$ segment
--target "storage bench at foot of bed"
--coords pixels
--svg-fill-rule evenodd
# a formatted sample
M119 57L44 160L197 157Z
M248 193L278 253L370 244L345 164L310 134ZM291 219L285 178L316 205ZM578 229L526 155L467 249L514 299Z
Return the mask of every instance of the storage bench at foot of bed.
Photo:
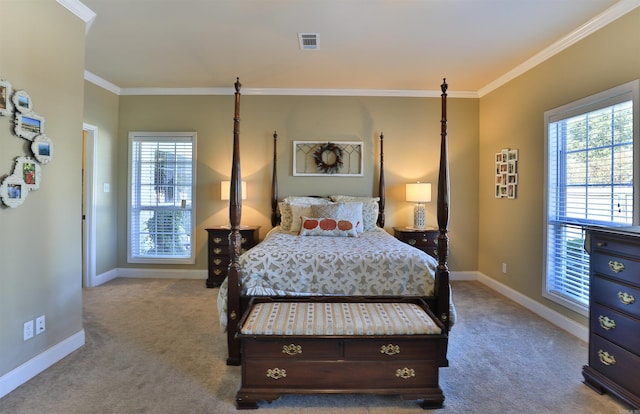
M403 399L420 400L423 408L437 408L442 406L445 397L439 385L439 368L442 354L447 345L447 337L441 324L435 319L425 303L420 300L397 299L392 300L334 299L308 299L284 300L254 299L241 323L240 335L242 368L242 383L236 399L238 409L257 408L258 400L273 401L283 394L357 394L400 395Z

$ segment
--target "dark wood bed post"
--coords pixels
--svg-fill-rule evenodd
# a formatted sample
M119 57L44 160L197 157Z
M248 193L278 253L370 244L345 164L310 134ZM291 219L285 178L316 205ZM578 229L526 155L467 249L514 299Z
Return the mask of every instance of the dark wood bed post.
M378 215L377 224L380 228L384 228L385 222L385 192L384 169L384 148L383 150L384 136L382 132L381 132L379 140L380 142L380 148L379 181L378 194L380 199L379 202L379 211Z
M274 131L273 136L273 161L272 182L272 186L271 209L272 207L271 221L272 227L277 226L280 222L280 216L278 212L278 195L277 172L277 133L278 132Z
M235 335L237 331L241 308L240 298L241 294L240 279L240 269L238 259L241 253L241 237L240 228L242 204L241 189L240 144L239 128L240 118L240 91L241 85L238 77L235 83L235 109L233 135L234 133L230 191L229 217L231 229L229 238L230 248L230 264L228 270L228 294L227 301L228 313L227 339L229 356L228 354L227 365L240 365L240 355L239 342Z
M437 251L438 253L438 262L436 282L435 288L438 299L437 317L444 323L448 331L450 327L449 312L449 298L450 294L449 279L449 272L447 263L448 245L449 198L449 176L448 153L447 130L447 91L448 87L445 77L441 86L442 94L441 146L438 185L437 208L437 217L439 230Z

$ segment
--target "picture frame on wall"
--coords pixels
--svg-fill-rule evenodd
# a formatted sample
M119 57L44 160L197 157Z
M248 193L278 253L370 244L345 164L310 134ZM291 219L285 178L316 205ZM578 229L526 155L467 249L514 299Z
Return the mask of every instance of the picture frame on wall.
M10 82L5 80L0 80L0 116L10 116L13 112L11 96L12 96L12 86Z
M293 176L348 176L352 177L364 175L363 152L363 141L293 141Z
M12 97L12 101L16 110L21 113L30 113L33 109L33 103L30 96L25 90L19 90L14 93Z
M0 199L7 207L14 208L20 206L26 198L29 190L21 177L17 175L10 175L5 178L0 185Z
M45 118L33 112L25 113L16 112L14 123L14 131L16 135L31 141L37 136L44 133L45 122Z
M31 150L36 160L43 165L47 164L52 161L54 156L55 150L52 140L45 134L41 134L35 137L31 145Z
M16 162L12 175L21 177L26 189L30 191L39 189L41 178L41 167L35 159L24 156L16 158Z

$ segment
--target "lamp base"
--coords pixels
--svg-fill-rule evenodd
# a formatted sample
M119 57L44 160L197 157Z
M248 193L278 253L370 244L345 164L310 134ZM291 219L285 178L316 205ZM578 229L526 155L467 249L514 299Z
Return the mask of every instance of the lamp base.
M426 227L426 217L425 208L424 204L419 203L415 205L414 216L414 227L418 229L425 229Z

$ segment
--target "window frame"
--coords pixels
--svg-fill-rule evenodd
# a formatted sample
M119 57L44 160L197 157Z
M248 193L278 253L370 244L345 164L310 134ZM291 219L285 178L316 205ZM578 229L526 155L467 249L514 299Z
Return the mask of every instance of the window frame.
M196 259L196 189L197 155L197 132L159 132L133 131L129 132L128 149L127 209L127 263L154 264L194 264ZM183 142L190 142L192 146L191 151L191 202L182 208L186 208L191 212L190 253L188 257L158 257L134 255L133 253L132 232L133 220L132 213L134 209L133 202L133 191L134 179L133 181L134 168L133 155L134 143L143 141L156 142L164 141L168 143ZM171 210L170 208L163 208L164 211Z
M543 236L543 258L542 296L558 304L584 316L588 316L589 307L550 290L552 276L548 274L548 258L550 216L549 207L549 193L550 189L549 164L549 125L555 122L575 116L585 114L623 102L632 100L633 134L633 184L632 197L633 201L632 224L637 225L640 221L640 113L639 109L640 101L640 80L634 80L607 90L544 112L544 175ZM582 227L590 225L589 220L586 220Z

